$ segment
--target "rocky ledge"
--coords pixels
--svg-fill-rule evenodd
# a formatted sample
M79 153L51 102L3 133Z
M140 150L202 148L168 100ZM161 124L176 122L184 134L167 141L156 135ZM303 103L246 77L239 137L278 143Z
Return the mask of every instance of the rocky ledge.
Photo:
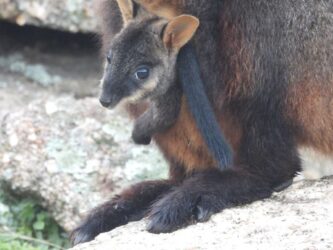
M100 235L95 241L78 246L71 250L139 249L172 250L231 249L327 249L332 249L333 243L333 177L316 182L310 181L299 181L287 190L278 194L274 194L272 198L245 206L226 210L212 217L209 222L194 225L170 234L153 235L145 231L146 221L132 223L105 234Z

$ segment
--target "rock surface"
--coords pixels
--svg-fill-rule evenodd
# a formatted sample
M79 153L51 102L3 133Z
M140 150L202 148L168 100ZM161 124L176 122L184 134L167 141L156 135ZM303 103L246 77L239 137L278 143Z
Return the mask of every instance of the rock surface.
M25 108L18 112L6 115L2 122L0 142L0 182L4 182L17 193L26 193L40 198L42 202L51 212L59 223L67 230L71 230L87 210L106 200L121 188L133 182L148 178L166 176L166 170L161 157L153 147L136 147L130 140L131 127L129 120L115 112L107 112L99 106L96 98L86 98L78 101L69 96L58 97L48 96L32 102Z
M0 0L0 19L4 19L22 25L28 24L73 32L92 32L96 30L96 20L93 16L93 11L92 0L59 0L55 1L47 0Z
M304 249L333 249L333 177L316 182L304 181L298 182L282 193L274 194L272 198L239 208L227 209L221 213L213 216L210 221L188 227L170 234L153 235L145 231L145 221L135 222L99 236L95 241L75 247L71 250L101 250L110 249L125 250L129 249L182 250L203 250L208 249L212 250L229 249Z
M98 102L98 89L100 62L95 50L77 47L75 41L69 40L66 47L50 45L49 33L37 35L47 40L31 41L24 35L26 31L14 32L0 24L0 33L5 32L6 36L0 38L0 184L5 183L15 194L36 197L51 213L63 228L70 231L89 209L106 200L125 186L143 179L161 178L166 176L165 162L154 146L144 147L137 146L132 143L130 137L132 125L123 112L105 110ZM64 39L59 36L58 40Z

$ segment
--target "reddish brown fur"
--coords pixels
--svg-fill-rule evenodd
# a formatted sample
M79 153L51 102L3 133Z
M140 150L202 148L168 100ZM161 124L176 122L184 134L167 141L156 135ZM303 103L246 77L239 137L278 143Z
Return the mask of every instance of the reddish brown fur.
M167 159L171 161L175 161L179 164L186 166L186 173L190 173L196 170L212 167L215 163L210 155L204 142L196 126L192 116L189 112L185 98L183 98L181 110L177 122L167 131L156 135L154 138ZM136 118L142 114L146 109L147 105L143 103L141 104L131 104L126 107L132 118ZM179 171L175 165L175 169L171 172Z
M288 118L296 125L296 132L298 144L305 146L310 146L322 151L323 153L332 154L333 150L333 142L332 138L333 134L333 90L332 88L333 84L323 80L316 79L312 73L312 77L309 76L292 85L288 92L286 103L288 108L287 111Z
M183 98L180 114L176 122L168 131L155 135L154 138L167 159L173 160L186 166L186 171L188 174L194 171L211 167L215 165L214 161L210 155L202 138L188 109L185 98ZM139 116L146 110L146 105L142 103L137 105L133 104L127 106L127 110L134 119Z
M219 53L221 53L220 58L225 57L228 62L228 67L225 71L225 84L226 88L225 91L220 93L226 98L230 99L241 96L244 97L250 95L253 90L253 84L252 75L253 71L252 64L253 57L250 51L254 51L250 48L249 49L250 44L245 41L241 32L236 26L233 22L227 20L227 18L221 18L223 22L220 27L223 31L224 36L221 36L220 47L224 49ZM222 68L227 66L226 65L222 65ZM222 102L224 98L220 98Z
M153 13L159 16L169 19L171 19L181 14L181 9L180 11L181 6L179 0L136 0L134 1L138 3L151 13Z
M196 170L201 170L213 167L215 165L214 161L207 150L206 146L196 126L192 116L190 114L187 106L186 101L183 97L182 105L179 117L174 126L172 126L169 130L159 134L155 136L155 140L167 158L176 159L176 161L187 167L185 172L190 173Z
M143 103L133 104L127 104L125 108L132 119L136 119L137 118L144 113L147 109L149 104L145 102L141 102Z
M213 168L215 168L216 164L212 158L203 139L196 126L192 116L188 109L185 97L182 101L182 106L179 117L175 125L169 129L169 130L155 136L155 140L162 151L168 159L174 159L183 165L187 174L191 174L193 172ZM231 119L221 119L220 121L222 129L226 132L227 139L232 146L234 150L238 149L241 138L241 130L236 120L231 117L227 113L223 116Z

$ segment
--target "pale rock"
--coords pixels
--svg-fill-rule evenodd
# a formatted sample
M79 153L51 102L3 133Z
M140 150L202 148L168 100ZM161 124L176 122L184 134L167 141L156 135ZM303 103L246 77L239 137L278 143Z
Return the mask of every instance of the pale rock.
M97 29L97 21L93 9L93 0L60 0L54 1L32 0L0 0L0 19L10 21L22 26L26 24L73 32L95 32Z
M286 250L301 249L333 249L333 177L326 179L315 181L299 181L283 192L274 194L271 198L248 205L231 209L227 209L220 213L213 216L208 222L196 224L172 233L156 235L148 233L145 229L147 221L134 222L97 237L95 241L77 246L71 250L101 250L110 249L125 250L129 249L144 250L148 249L161 250L223 250L244 249L267 250L282 249Z
M14 112L9 113L2 121L0 141L0 182L5 183L17 194L29 194L34 197L38 197L42 205L48 209L60 225L68 231L74 228L88 211L99 204L105 201L125 187L133 183L149 178L155 178L166 177L167 173L166 165L162 157L154 146L144 147L135 145L131 140L131 122L125 117L115 111L109 111L100 107L97 98L86 98L78 100L69 95L59 96L48 94L46 98L40 98L32 101L27 105ZM132 168L128 168L128 162L136 162L136 165L130 164Z

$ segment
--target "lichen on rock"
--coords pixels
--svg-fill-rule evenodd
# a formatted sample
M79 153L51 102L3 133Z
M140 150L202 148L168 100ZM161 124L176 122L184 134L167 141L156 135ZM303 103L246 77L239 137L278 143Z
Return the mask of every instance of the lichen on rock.
M167 175L166 166L161 156L154 147L147 148L134 145L130 139L131 126L127 118L115 111L109 111L102 109L95 98L88 98L77 100L70 96L62 96L58 97L50 95L46 98L34 101L20 111L7 114L2 122L0 142L0 181L5 183L16 193L28 193L39 198L44 206L49 209L59 224L68 230L72 229L82 218L88 210L108 199L122 188L132 183L140 181L147 177L163 178Z

